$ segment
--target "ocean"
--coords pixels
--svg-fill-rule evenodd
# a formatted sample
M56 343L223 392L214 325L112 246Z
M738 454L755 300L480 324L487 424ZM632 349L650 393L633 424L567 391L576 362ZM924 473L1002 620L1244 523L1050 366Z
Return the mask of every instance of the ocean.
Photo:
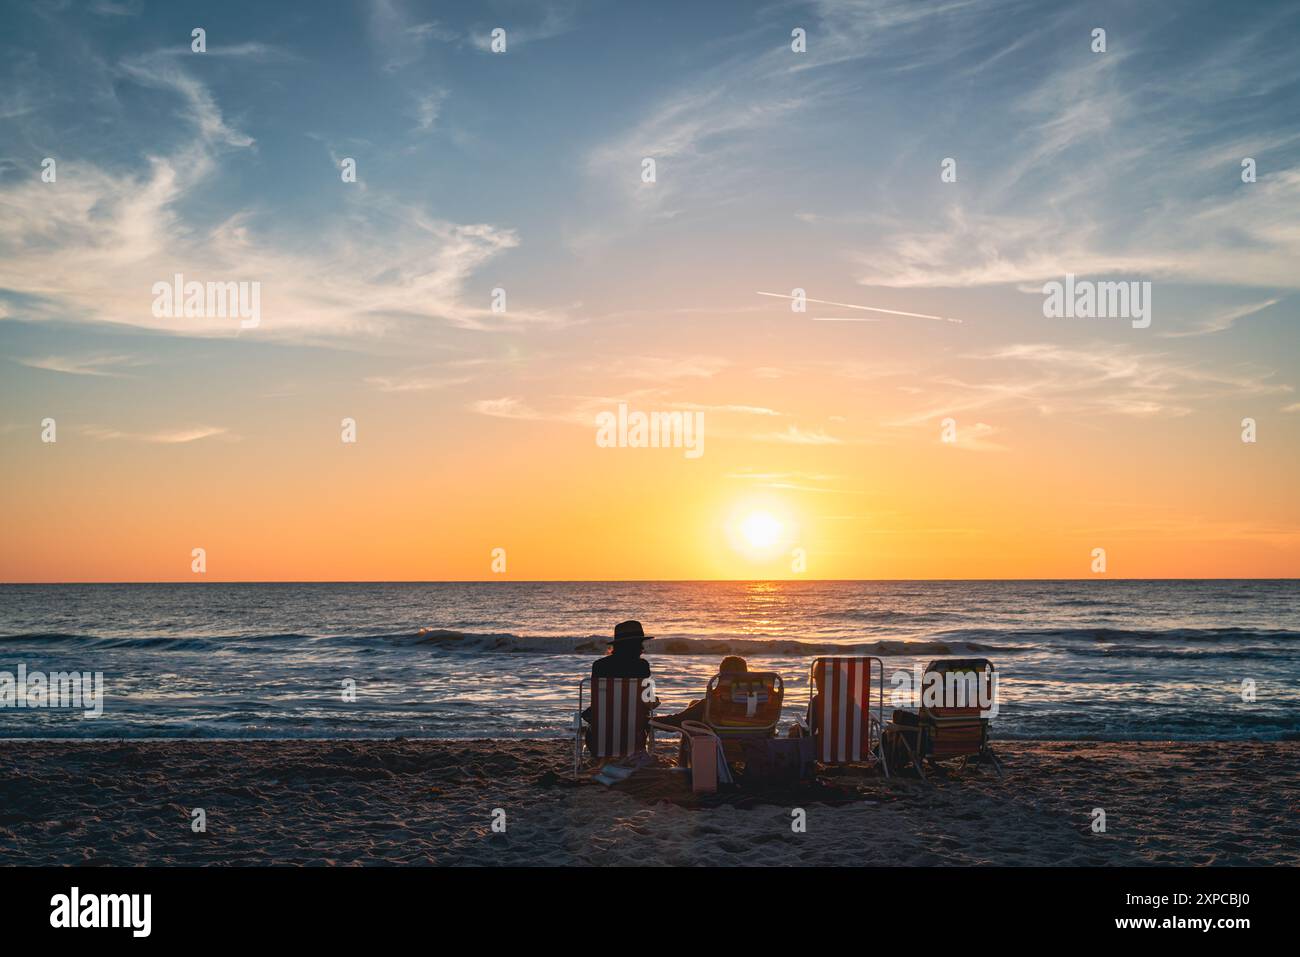
M994 737L1069 740L1297 740L1300 734L1300 582L1296 581L996 581L221 584L0 585L0 673L98 672L104 675L103 715L89 718L78 709L0 707L0 738L455 738L552 736L571 732L579 682L617 621L635 617L655 639L646 652L665 708L677 709L698 696L724 654L740 654L757 670L776 670L785 678L787 720L807 706L809 664L816 655L862 654L882 657L887 677L940 656L990 657L999 669L999 707Z

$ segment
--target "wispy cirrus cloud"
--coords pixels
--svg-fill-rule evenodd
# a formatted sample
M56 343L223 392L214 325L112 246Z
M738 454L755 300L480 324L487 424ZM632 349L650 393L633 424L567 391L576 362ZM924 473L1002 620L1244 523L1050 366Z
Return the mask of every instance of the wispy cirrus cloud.
M962 424L956 430L951 441L943 443L948 447L964 451L980 452L1005 451L1008 447L994 440L992 436L1001 430L983 421L969 424Z
M516 232L484 223L454 223L378 190L348 192L340 216L308 242L288 246L261 236L256 209L237 209L212 226L188 218L184 203L212 181L222 157L252 151L255 140L229 122L208 87L187 70L173 50L132 57L120 65L120 74L133 82L176 96L194 136L173 150L152 154L142 172L120 171L73 158L60 161L58 182L45 183L33 176L0 187L0 289L60 304L66 316L146 327L183 335L234 335L239 325L219 317L159 318L152 314L150 288L182 271L187 281L257 281L261 286L262 336L270 339L374 335L426 320L475 331L509 328L531 323L555 325L569 321L563 310L514 310L498 316L486 304L470 304L463 295L467 279L490 259L520 244ZM258 60L274 53L261 44L241 44L207 54Z
M137 357L118 355L101 355L99 356L54 356L14 358L13 361L30 368L72 375L104 377L121 377L127 374L120 370L142 363Z
M754 435L753 439L757 441L787 444L816 446L839 445L844 444L846 440L830 435L821 430L806 430L794 425L790 425L783 431L763 433Z
M1280 302L1280 296L1259 302L1250 303L1219 312L1188 330L1173 330L1160 333L1165 338L1177 338L1208 335L1225 331L1233 327L1237 321L1263 311Z
M491 48L491 32L496 26L506 30L507 38L507 49L560 36L575 28L578 3L543 0L520 8L516 15L509 18L509 24L503 21L491 27L480 27L471 31L468 37L470 44L480 51L489 52ZM519 12L525 19L521 22Z
M102 441L120 441L167 445L178 444L186 444L217 436L227 440L235 440L239 437L224 427L208 426L202 425L184 428L146 432L125 431L109 427L88 425L81 428L80 432L90 438Z
M1278 30L1294 28L1298 14L1278 7L1249 22L1237 21L1231 40L1180 47L1178 57L1166 56L1170 33L1153 25L1126 33L1104 53L1092 54L1084 42L1092 25L1080 11L1065 9L1048 23L1050 42L1060 50L1078 50L1036 71L1037 83L1007 89L1015 132L995 143L972 134L966 149L935 143L936 156L956 156L959 179L897 211L884 209L874 219L878 241L861 244L853 255L859 283L870 286L957 288L1035 282L1064 275L1130 275L1190 282L1295 289L1299 283L1300 235L1292 226L1300 216L1300 156L1294 135L1276 133L1286 97L1265 98L1248 131L1235 120L1235 98L1276 90L1279 76L1295 75L1296 52L1275 42ZM1036 49L1020 47L994 68L1006 75L1030 62ZM1240 163L1246 156L1258 160L1258 181L1242 183ZM1153 77L1150 64L1158 60L1163 68ZM1001 22L995 17L986 20L991 31Z
M545 417L541 413L527 405L519 396L505 396L497 398L478 400L471 404L470 409L475 413L491 417L520 420L539 420Z
M1232 396L1289 395L1294 386L1276 379L1276 372L1247 364L1224 368L1160 353L1144 352L1110 344L1099 344L1089 347L1071 347L1053 343L1022 343L993 348L970 356L979 365L970 367L977 375L941 371L924 378L925 389L918 394L924 405L918 410L895 418L886 424L897 427L930 425L944 417L977 411L1035 411L1041 415L1117 415L1131 417L1184 416L1193 413L1198 405Z
M439 88L425 93L418 97L416 105L416 132L425 133L433 130L449 94L447 90Z
M364 381L381 392L394 393L423 392L454 387L473 381L468 377L436 376L418 373L411 374L367 377Z

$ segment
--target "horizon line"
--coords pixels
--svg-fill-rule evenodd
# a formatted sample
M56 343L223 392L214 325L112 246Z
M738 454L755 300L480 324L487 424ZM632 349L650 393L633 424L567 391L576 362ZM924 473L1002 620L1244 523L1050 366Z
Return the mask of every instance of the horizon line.
M479 579L353 579L285 580L201 580L175 579L171 580L65 581L0 581L0 587L87 585L348 585L377 584L381 585L478 584L677 584L787 583L806 582L812 583L981 582L1020 582L1043 583L1092 581L1135 582L1208 582L1231 581L1286 582L1300 581L1299 575L1288 577L1256 577L1246 576L1206 577L1123 577L1097 576L1066 578L781 578L685 579L639 578L615 579L519 579L501 578Z

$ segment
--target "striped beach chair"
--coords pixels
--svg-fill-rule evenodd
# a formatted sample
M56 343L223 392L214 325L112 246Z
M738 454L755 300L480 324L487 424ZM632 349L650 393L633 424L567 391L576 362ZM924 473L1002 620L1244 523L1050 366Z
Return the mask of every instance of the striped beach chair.
M581 770L584 744L597 762L627 757L653 748L653 730L650 726L650 706L641 701L643 678L583 678L579 685L578 707L574 719L575 732L574 777ZM583 720L584 692L591 682L590 714L587 721Z
M814 739L816 758L821 764L875 764L878 760L886 776L890 773L881 746L881 732L883 721L884 663L877 657L819 657L813 661L810 671L810 699L806 722ZM878 675L875 695L872 689L873 671Z

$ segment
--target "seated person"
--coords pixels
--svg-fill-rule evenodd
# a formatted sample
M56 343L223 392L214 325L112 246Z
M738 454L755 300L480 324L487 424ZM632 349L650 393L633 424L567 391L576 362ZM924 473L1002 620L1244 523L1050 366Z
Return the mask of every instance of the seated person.
M820 671L814 669L813 680L813 693L810 698L809 711L807 717L809 729L807 733L815 735L819 731L821 716L821 687L822 675ZM797 725L791 729L792 734L799 729Z
M655 717L655 722L666 724L680 728L683 721L702 721L705 713L705 698L694 701L683 710L675 714ZM727 656L721 662L719 668L719 674L744 674L748 671L746 659L736 656Z
M649 679L651 675L649 663L642 656L644 642L652 637L644 634L640 621L630 620L616 625L605 656L596 660L592 667L592 693L595 694L596 681L601 678L628 678ZM582 720L590 724L592 710L588 707L582 711ZM643 703L644 711L650 711L659 704L657 696L653 702ZM588 747L594 750L592 739L592 730L589 726L586 733Z

